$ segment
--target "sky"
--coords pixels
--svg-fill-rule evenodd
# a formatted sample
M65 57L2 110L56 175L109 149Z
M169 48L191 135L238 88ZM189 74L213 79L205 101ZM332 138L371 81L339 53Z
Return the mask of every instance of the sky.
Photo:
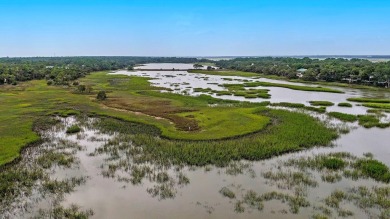
M282 56L305 55L390 55L390 0L179 0L31 0L0 0L0 57L43 56Z

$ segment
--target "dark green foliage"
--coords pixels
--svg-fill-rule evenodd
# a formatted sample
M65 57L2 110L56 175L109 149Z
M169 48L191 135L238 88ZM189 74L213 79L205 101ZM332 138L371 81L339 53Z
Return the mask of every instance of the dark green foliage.
M0 58L0 85L4 84L4 83L16 85L18 81L25 81L39 79L47 79L49 85L68 85L73 81L86 75L93 71L114 70L123 69L134 66L135 64L156 63L186 63L205 62L209 61L205 59L189 58L163 57L105 57L40 57L18 58Z
M252 134L248 136L217 141L200 141L170 140L146 134L136 134L125 138L124 142L129 142L138 147L142 147L142 159L149 161L158 161L163 163L184 164L202 166L210 164L214 164L220 166L225 166L234 160L239 160L243 159L250 160L258 160L271 157L286 152L299 150L317 145L327 145L329 142L337 137L336 131L327 128L320 122L308 115L301 113L290 112L281 110L275 110L263 109L262 113L269 113L278 123L271 126L262 132ZM106 121L102 123L104 131L106 126L108 131L121 131L113 127L118 127L115 122ZM123 122L124 129L128 123ZM112 124L114 125L105 125L105 123ZM116 140L111 143L116 143Z
M269 105L274 106L284 107L295 108L304 108L305 106L304 104L298 103L291 103L285 102L282 102L278 103L272 103Z
M105 100L107 97L107 96L105 91L99 91L97 95L97 99L103 101L101 100Z
M327 101L309 101L310 104L314 106L333 106L334 104L334 103Z
M98 121L97 119L93 126L97 126L103 132L112 134L116 132L122 133L125 134L148 134L153 136L157 136L161 134L160 130L154 126L145 124L132 122L128 122L117 119L105 117L101 117Z
M238 58L227 60L221 60L216 62L216 66L221 68L247 72L251 72L268 75L274 75L287 78L296 78L299 69L306 69L301 79L308 81L317 81L338 82L351 83L375 86L390 87L390 62L372 62L368 60L354 58L350 59L340 58L327 58L323 60L317 59L312 59L307 57L303 58L279 57L258 57L254 58Z

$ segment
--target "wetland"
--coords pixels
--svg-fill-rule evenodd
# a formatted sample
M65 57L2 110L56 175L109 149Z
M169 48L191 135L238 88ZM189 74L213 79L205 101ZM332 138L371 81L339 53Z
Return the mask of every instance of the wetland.
M189 68L189 64L155 64L132 71L95 72L78 81L94 89L89 93L79 93L76 86L67 88L49 86L41 81L26 82L15 87L1 87L0 99L8 106L1 108L2 145L11 145L6 149L0 147L2 166L0 174L1 218L125 218L240 218L390 218L390 198L390 149L388 145L390 118L387 108L390 93L382 90L364 90L345 87L290 82L257 77L250 74L234 75L230 72L207 72L198 73L183 71L145 71L141 69L174 69ZM11 112L13 116L25 115L25 125L12 122ZM106 90L107 100L96 100L96 92Z

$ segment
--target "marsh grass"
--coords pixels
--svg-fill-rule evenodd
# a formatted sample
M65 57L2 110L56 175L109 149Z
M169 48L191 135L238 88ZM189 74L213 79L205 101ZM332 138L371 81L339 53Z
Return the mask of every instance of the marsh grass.
M68 129L67 127L66 133L69 134L73 134L81 132L81 128L77 125L74 125L70 126Z
M350 103L346 102L342 102L337 105L340 107L346 107L350 108L354 106Z
M335 104L329 101L309 101L309 103L313 106L332 106Z
M319 92L324 92L339 93L343 93L342 91L334 89L317 86L317 87L304 86L288 84L277 83L267 82L250 82L248 83L244 83L244 86L247 87L256 87L260 86L269 87L279 87L286 88L294 90L310 91Z
M334 118L338 119L345 122L354 122L358 120L358 116L352 114L348 114L339 112L328 112L327 115Z
M370 98L349 98L346 100L354 102L373 103L390 103L390 99L386 99Z

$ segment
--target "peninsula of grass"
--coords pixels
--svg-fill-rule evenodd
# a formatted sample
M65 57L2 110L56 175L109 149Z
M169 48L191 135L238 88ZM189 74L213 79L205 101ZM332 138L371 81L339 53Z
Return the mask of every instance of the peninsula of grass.
M321 92L340 93L345 93L342 91L330 88L323 87L317 86L318 87L305 86L289 84L276 83L268 82L250 82L248 83L244 83L244 86L247 87L256 87L260 86L267 87L280 87L295 90L308 91Z
M66 133L69 134L73 134L77 133L81 131L81 128L80 127L76 125L74 125L70 126L68 129L67 127Z
M382 103L363 103L362 105L369 108L373 108L380 109L389 110L390 108L390 104Z
M343 113L339 112L329 112L328 115L329 116L340 120L346 122L356 122L358 120L358 116L350 114Z
M356 102L373 103L390 103L390 99L386 99L370 98L348 98L347 100L349 101Z
M297 103L281 102L279 103L272 103L269 105L274 106L281 107L296 108L304 108L305 106L304 104L298 103Z
M309 101L309 103L313 106L332 106L335 104L329 101Z
M351 108L353 105L350 103L346 102L342 102L337 105L340 107L346 107Z

